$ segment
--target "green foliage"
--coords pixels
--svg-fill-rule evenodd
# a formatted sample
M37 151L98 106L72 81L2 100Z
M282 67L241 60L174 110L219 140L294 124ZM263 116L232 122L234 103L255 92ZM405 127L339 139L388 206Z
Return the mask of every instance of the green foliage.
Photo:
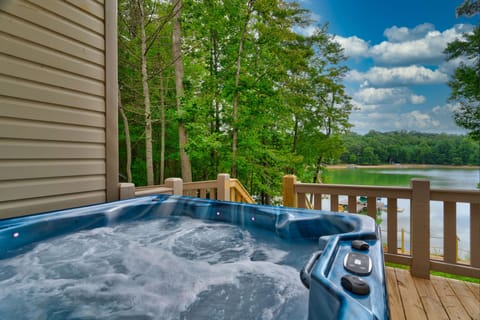
M460 64L453 74L451 79L448 84L452 90L449 100L459 102L459 108L454 113L455 122L460 126L468 130L471 137L480 142L480 44L480 25L477 25L471 33L465 33L462 38L449 43L444 52L447 56L447 61L455 59L462 59ZM480 1L475 1L471 2L467 0L457 10L457 15L465 15L469 16L480 13Z
M464 0L464 1L456 10L457 17L458 16L472 16L476 14L480 13L480 1L478 0Z
M383 133L374 131L370 131L368 134L360 135L352 133L343 137L347 151L341 155L341 161L345 163L352 163L364 165L387 164L393 163L418 164L459 165L480 165L480 146L472 139L465 136L441 134L428 134L424 133L400 131Z
M183 0L182 21L184 76L184 95L181 100L182 114L177 114L171 40L172 32L172 7L170 3L151 0L143 0L147 18L146 31L148 42L148 71L152 105L155 180L159 184L161 106L165 107L166 144L165 176L181 176L180 168L177 123L182 120L190 137L186 149L192 161L193 180L214 179L219 172L230 172L232 165L232 129L238 127L238 143L236 155L237 177L265 203L280 192L281 177L286 173L293 173L312 178L317 175L323 164L335 162L344 150L341 135L351 127L347 120L352 108L341 81L348 69L342 65L345 59L341 48L328 33L327 25L319 26L313 36L307 37L294 32L295 27L309 25L308 12L294 2L279 0L255 0L247 22L248 1ZM144 119L140 67L137 0L119 0L119 81L122 103L129 121L132 138L133 182L140 186L145 183ZM239 45L243 29L245 33L241 58L239 85L235 85ZM124 133L120 132L120 168L125 167ZM233 123L234 92L238 93L238 119Z

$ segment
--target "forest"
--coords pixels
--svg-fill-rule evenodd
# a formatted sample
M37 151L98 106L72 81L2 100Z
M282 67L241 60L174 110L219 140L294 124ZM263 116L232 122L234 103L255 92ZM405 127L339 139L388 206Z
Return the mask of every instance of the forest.
M342 82L348 70L342 48L328 31L328 24L319 25L310 37L296 32L297 28L311 25L311 13L295 2L280 0L118 0L119 125L120 169L122 180L141 185L161 184L167 177L182 177L185 182L215 179L217 173L229 173L240 180L251 193L263 198L279 192L283 174L294 173L303 181L317 182L326 163L344 163L370 164L399 162L406 163L478 164L478 145L467 137L413 133L369 133L363 136L352 133L349 117L354 108Z
M346 152L342 154L339 160L341 163L370 165L399 163L406 164L463 165L480 165L480 148L479 144L469 137L460 135L434 134L415 132L398 131L394 132L381 132L371 131L364 135L360 135L353 133L346 135L343 140Z
M306 37L294 31L296 27L310 25L309 13L294 2L268 0L194 1L184 0L160 1L138 0L121 0L119 4L118 23L119 27L120 147L120 168L126 180L133 181L136 185L159 184L167 177L180 176L186 181L214 179L219 172L226 172L239 179L255 195L278 189L282 175L308 169L318 173L321 164L340 155L340 137L352 127L348 121L352 107L349 97L345 94L342 79L348 70L343 63L346 59L340 46L328 32L328 25L320 25L312 36Z

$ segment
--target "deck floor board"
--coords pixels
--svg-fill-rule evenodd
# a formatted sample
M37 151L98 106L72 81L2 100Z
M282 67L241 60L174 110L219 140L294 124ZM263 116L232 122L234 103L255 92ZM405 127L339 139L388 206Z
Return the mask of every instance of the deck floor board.
M389 301L390 315L392 320L403 319L409 320L424 319L443 319L447 320L452 319L468 319L480 320L480 285L478 284L434 276L429 280L412 277L408 270L398 269L390 267L386 267L387 285Z

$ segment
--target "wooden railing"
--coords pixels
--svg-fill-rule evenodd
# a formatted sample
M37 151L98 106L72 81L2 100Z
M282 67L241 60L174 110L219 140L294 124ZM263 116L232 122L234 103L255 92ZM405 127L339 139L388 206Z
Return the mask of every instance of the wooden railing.
M182 184L184 189L183 194L189 196L216 200L240 202L254 204L255 201L238 179L233 179L227 174L218 174L217 180L203 181L186 183Z
M478 278L480 278L480 192L475 190L450 190L430 189L429 180L412 179L410 187L389 187L299 183L294 176L290 175L283 178L283 197L285 206L306 208L308 197L313 198L313 209L322 209L322 196L328 195L330 199L330 205L331 211L337 211L339 204L339 195L347 196L348 200L347 206L349 213L357 213L357 197L362 196L367 198L366 214L375 219L377 215L377 198L387 198L387 236L385 256L386 261L400 264L409 265L412 275L417 277L428 278L431 270ZM468 265L457 260L456 203L470 203L470 261ZM443 261L436 259L432 259L430 252L430 201L442 201L444 210L443 227ZM397 222L397 199L410 199L410 252L406 254L399 253L397 246L398 227Z
M142 187L136 187L131 183L120 183L120 199L125 199L137 196L151 195L156 194L170 194L191 196L208 199L217 200L241 202L254 204L255 201L238 179L230 179L229 174L218 174L217 179L215 180L204 181L183 183L183 180L179 178L170 178L166 180L164 185L158 185Z
M257 203L256 202L243 185L238 179L230 179L230 201L241 202L253 204Z

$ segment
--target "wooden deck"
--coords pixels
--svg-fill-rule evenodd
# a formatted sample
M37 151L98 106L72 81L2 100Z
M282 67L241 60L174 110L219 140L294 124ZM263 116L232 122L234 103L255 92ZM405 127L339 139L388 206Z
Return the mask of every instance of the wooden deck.
M386 266L387 283L391 320L403 319L411 320L432 319L471 319L480 320L480 285L473 283L433 276L428 280L411 277L409 270L398 269Z

